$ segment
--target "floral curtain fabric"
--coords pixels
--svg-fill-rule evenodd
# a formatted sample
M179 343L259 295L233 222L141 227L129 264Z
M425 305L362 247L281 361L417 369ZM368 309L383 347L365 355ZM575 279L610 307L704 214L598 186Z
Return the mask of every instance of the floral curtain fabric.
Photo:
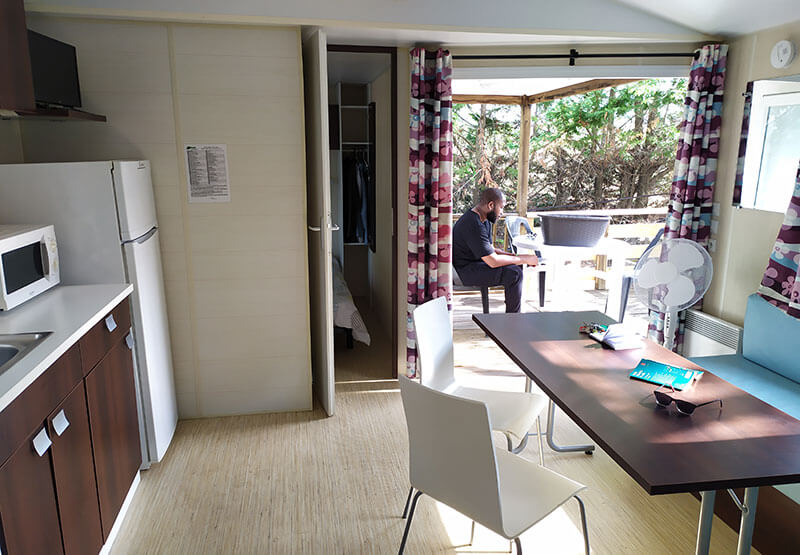
M800 166L797 173L794 191L776 241L760 286L758 292L765 299L796 318L800 318Z
M421 47L411 50L410 146L409 154L408 249L407 376L415 376L417 368L416 340L411 315L416 306L434 298L445 296L450 302L451 288L452 166L452 58L447 50L427 51Z
M681 124L668 212L665 228L664 239L677 238L691 239L706 247L709 239L713 197L719 148L722 106L728 45L715 44L702 47L691 66L687 94L684 105L684 116ZM663 344L664 334L665 314L653 310L647 331L651 338ZM682 312L674 344L674 350L679 353L683 344L684 316Z

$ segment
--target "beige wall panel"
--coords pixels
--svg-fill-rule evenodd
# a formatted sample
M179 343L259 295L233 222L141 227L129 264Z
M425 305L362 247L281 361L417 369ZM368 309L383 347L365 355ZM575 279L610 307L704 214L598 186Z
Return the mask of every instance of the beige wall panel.
M74 45L79 48L79 63L84 51L89 52L103 51L107 52L164 54L168 54L168 43L165 25L146 23L51 18L28 14L27 21L29 28ZM120 64L125 64L125 59L119 59Z
M204 416L224 416L234 414L246 414L266 412L276 412L295 411L300 406L311 406L311 395L296 387L282 388L274 388L265 383L258 389L217 392L202 394L199 399L204 409Z
M186 26L176 25L173 32L174 42L174 51L176 56L186 54L216 56L224 55L237 56L262 56L274 58L286 57L299 60L299 53L296 28L258 28L215 26Z
M170 315L169 325L170 333L171 345L173 356L173 360L189 361L193 361L192 332L192 327L189 319L176 316Z
M214 216L195 216L190 219L188 231L192 239L191 246L192 252L221 252L252 251L260 248L273 250L274 239L280 236L282 245L288 250L298 250L303 249L305 228L305 221L298 218L284 220L273 216L271 206L266 206L262 216L242 216L221 218Z
M296 286L299 277L288 278L218 280L195 280L194 291L198 302L195 308L195 317L206 318L268 315L273 318L291 317L305 301L305 292Z
M307 320L298 316L285 316L270 318L243 316L241 317L209 318L197 319L196 328L198 360L211 360L222 361L236 359L256 359L277 356L306 356L309 344L305 338L307 331ZM235 381L237 376L231 375L231 380Z
M261 56L231 55L176 55L178 93L183 94L249 96L256 94L267 95L272 98L285 97L296 98L300 85L300 78L297 68L297 61L292 58L273 58ZM207 74L216 76L211 81L206 78Z
M209 390L221 392L225 391L260 390L268 383L270 387L281 388L301 388L309 386L308 377L302 370L305 361L304 357L271 357L260 359L231 359L221 363L217 361L204 361L199 363L198 367L204 384ZM233 385L229 378L230 373L241 378Z
M181 95L180 101L181 111L180 115L183 134L185 143L213 143L279 145L292 145L303 148L303 130L296 125L302 121L302 112L298 98L258 96L245 97L229 95L198 95Z
M189 320L191 316L189 300L189 295L185 277L184 279L174 280L165 279L165 287L168 315L170 321L175 320ZM178 358L191 359L191 350L185 351L178 357L173 348L173 357Z
M192 255L193 275L195 280L223 280L240 279L244 277L254 280L291 277L297 279L302 279L305 275L307 262L303 253L296 251L288 251L279 250L283 245L278 241L271 242L267 241L270 250L261 250L256 253L248 252L219 253L215 252L197 252Z
M740 325L744 319L747 296L757 290L784 215L760 210L732 208L731 204L736 171L743 106L742 94L748 81L786 75L800 74L800 62L796 59L790 67L783 70L773 69L769 61L770 50L777 40L788 38L800 45L800 22L745 36L731 42L726 73L726 87L720 145L720 154L715 199L720 205L719 229L717 236L718 250L713 254L715 277L704 304L705 311Z

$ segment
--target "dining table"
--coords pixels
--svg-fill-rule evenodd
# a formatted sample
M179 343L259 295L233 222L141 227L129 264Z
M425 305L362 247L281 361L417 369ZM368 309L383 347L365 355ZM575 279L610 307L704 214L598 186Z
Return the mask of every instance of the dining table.
M700 366L648 339L643 339L640 348L621 350L610 349L578 330L583 323L611 324L615 321L599 311L563 311L508 314L474 314L473 320L565 414L650 495L699 492L701 497L696 544L696 554L708 554L716 492L729 490L741 512L737 554L750 553L759 487L800 482L800 421L707 371L691 385L670 395L699 405L708 401L722 401L697 408L691 416L680 415L673 402L669 407L659 407L653 394L658 385L630 378L630 374L643 358L689 370L703 370ZM591 450L593 445L582 445L560 450ZM743 500L736 497L732 488L744 488ZM548 443L552 442L552 420L548 419Z

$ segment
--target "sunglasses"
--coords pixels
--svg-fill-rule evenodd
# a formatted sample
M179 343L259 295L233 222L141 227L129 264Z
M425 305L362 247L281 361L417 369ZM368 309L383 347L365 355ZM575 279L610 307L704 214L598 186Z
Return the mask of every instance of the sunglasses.
M677 409L679 413L687 416L692 414L696 408L718 402L720 405L720 410L722 407L722 400L718 399L697 404L684 400L676 399L671 395L664 391L659 391L663 387L669 387L672 393L674 394L675 390L672 386L664 384L660 386L653 392L658 406L665 408L674 401Z

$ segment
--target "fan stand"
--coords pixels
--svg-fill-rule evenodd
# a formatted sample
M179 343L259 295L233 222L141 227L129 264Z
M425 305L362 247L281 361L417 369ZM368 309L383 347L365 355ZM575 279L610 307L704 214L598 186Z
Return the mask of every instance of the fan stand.
M674 310L668 310L665 312L664 335L664 347L672 351L674 349L676 333L679 325L679 318L678 311Z

